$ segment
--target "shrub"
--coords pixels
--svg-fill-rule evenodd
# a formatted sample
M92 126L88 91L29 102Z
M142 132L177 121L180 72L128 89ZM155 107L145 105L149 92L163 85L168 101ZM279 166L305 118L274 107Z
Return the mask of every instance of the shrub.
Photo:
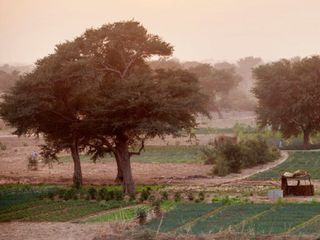
M131 202L136 200L136 196L135 193L131 193L129 196L129 201Z
M107 201L116 199L115 198L115 192L112 190L110 190L106 192L106 195L105 200Z
M149 196L150 196L150 192L147 190L143 189L140 195L140 202L142 202L148 200Z
M114 193L114 199L118 201L122 201L124 199L124 195L122 191L120 190L115 190Z
M265 140L259 136L252 139L242 140L240 143L234 144L228 142L224 144L218 146L211 152L214 156L215 160L215 165L212 172L215 175L224 176L230 173L239 173L242 168L252 167L257 165L266 163L274 160L279 157L280 154L278 149L274 147L269 147Z
M136 211L137 219L139 220L139 224L141 224L141 225L145 223L146 222L147 214L146 210L143 208L138 208Z
M211 147L207 147L209 146L202 148L201 150L203 157L205 160L204 164L205 163L207 165L215 164L216 163L217 153L216 149ZM214 145L212 144L208 143L210 144L208 145Z
M164 201L169 199L169 197L168 192L164 191L161 193L161 199Z
M77 193L76 189L72 188L70 189L65 191L63 197L63 199L67 201L68 200L73 199L77 199Z
M199 192L199 194L198 198L200 201L204 201L205 197L205 193L203 192Z
M59 189L58 194L59 198L62 199L63 199L63 195L64 196L66 191L68 190L64 189Z
M94 188L92 187L88 189L88 194L90 199L93 200L97 199L97 190Z
M181 196L180 192L176 192L174 196L174 201L176 202L180 202L181 200Z
M51 191L48 193L48 197L50 200L54 200L54 199L56 195L56 193Z
M161 204L160 200L156 200L152 202L153 211L156 217L158 218L162 216L161 208Z
M189 201L193 201L194 200L194 196L192 192L189 192L187 196Z
M154 195L150 195L148 199L152 204L154 201L156 201L156 199Z
M108 191L104 188L103 188L99 190L98 195L100 200L108 200L106 199L107 197Z
M219 156L216 160L216 163L214 167L213 168L212 173L213 175L224 176L230 173L228 165L228 163L223 157Z

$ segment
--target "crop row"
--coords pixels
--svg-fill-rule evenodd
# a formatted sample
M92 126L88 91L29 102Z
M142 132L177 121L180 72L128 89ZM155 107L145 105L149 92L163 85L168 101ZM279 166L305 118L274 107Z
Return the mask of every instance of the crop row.
M185 232L196 234L201 234L214 233L232 228L234 230L242 232L254 232L260 234L276 234L288 232L293 232L297 234L302 233L320 233L320 220L308 222L311 219L320 217L320 203L299 203L277 204L253 204L245 203L239 204L225 205L214 203L216 204L189 204L179 205L173 210L167 213L162 220L154 220L147 224L147 227L153 230L159 229L161 232L174 231L182 233ZM309 223L304 226L303 223ZM295 229L297 226L297 230L291 231Z

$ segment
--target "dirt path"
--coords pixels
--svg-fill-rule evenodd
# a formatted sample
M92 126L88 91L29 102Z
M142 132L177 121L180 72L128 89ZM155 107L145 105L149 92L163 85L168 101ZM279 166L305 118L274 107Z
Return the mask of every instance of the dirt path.
M174 181L174 178L171 182L171 183L175 183L179 185L183 184L183 185L191 187L192 186L218 186L231 183L240 182L258 173L269 170L269 169L273 168L287 160L287 159L289 155L287 151L281 151L281 153L280 158L275 161L262 165L257 166L252 168L244 169L243 169L241 173L237 174L230 174L224 177L220 177L216 176L212 177L201 177L190 179L187 178L183 179L179 179L179 181Z

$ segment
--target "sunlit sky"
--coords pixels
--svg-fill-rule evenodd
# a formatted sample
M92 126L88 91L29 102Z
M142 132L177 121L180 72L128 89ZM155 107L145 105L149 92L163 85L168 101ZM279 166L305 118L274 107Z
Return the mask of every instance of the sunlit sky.
M175 47L174 57L184 60L195 60L202 61L209 60L218 61L225 60L232 61L245 56L258 56L268 61L286 57L303 56L320 53L320 0L315 0L0 0L0 63L30 63L53 52L55 44L72 39L82 33L88 27L98 27L105 23L117 21L134 19L141 22L151 32L159 35Z

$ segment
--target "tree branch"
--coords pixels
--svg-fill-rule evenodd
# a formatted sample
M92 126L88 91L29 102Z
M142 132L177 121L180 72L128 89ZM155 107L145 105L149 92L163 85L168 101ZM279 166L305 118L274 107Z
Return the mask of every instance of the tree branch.
M141 141L141 145L138 151L136 152L129 152L130 156L135 155L140 155L141 152L144 148L144 141L146 140L142 139Z
M139 56L140 58L141 54L140 52L137 52L135 55L129 62L125 68L126 69L122 72L121 76L122 80L126 75L128 71L133 64L138 58Z
M67 121L69 121L73 122L74 120L70 118L68 118L58 112L57 112L53 110L45 110L44 113L45 111L50 112L56 115L57 116L58 116L63 119Z
M110 150L111 152L115 153L116 151L116 150L112 145L106 138L102 137L98 137L98 139L102 141L102 143L106 145Z
M122 73L118 70L111 68L107 66L103 68L108 71L110 71L116 73L122 78Z

